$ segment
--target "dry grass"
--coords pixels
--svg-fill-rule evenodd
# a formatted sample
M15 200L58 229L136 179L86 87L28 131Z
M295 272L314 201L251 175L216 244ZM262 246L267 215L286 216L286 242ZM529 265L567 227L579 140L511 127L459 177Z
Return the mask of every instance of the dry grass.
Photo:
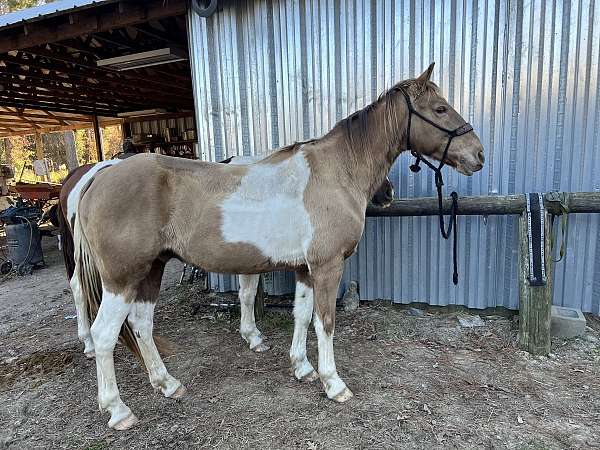
M216 310L206 304L232 297L202 295L189 288L174 288L172 272L157 311L157 331L177 346L175 352L165 360L171 373L183 381L190 393L182 402L173 402L153 392L144 373L132 357L121 348L116 351L116 369L122 397L142 422L127 434L106 429L107 416L97 412L94 362L85 359L76 340L76 321L63 318L74 313L70 297L59 290L28 288L11 311L11 326L0 330L0 448L20 449L51 448L105 449L188 448L406 448L509 448L513 449L594 448L600 441L600 348L597 343L582 339L553 342L553 358L531 358L516 348L516 333L510 318L494 317L485 320L486 327L467 330L459 327L454 314L429 314L422 318L409 316L401 308L379 304L363 307L356 313L339 312L336 327L336 359L339 372L356 394L354 400L341 406L327 400L319 383L300 384L291 376L287 354L293 328L289 310L270 310L260 326L273 348L265 354L253 354L237 334L237 312ZM312 330L309 336L309 359L317 363L315 339ZM598 338L599 323L591 319L591 335ZM19 280L8 280L6 286Z

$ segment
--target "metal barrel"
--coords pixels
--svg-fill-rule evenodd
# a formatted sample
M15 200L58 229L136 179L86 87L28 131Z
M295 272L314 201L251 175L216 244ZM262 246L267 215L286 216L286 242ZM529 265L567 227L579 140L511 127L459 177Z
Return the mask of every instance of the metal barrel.
M33 265L43 263L43 255L41 243L41 235L37 224L31 222L26 223L6 225L5 228L8 250L8 255L10 260L15 266L23 264Z

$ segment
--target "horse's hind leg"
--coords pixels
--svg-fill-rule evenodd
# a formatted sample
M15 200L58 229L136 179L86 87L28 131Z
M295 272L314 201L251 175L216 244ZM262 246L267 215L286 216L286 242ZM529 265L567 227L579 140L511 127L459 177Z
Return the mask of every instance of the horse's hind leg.
M290 358L295 377L301 381L313 381L317 379L318 375L307 358L306 346L307 334L313 312L313 291L312 287L308 285L308 280L300 273L296 273L296 288L294 306L294 330L292 344L290 350Z
M79 340L84 344L84 353L86 357L91 358L95 356L94 344L91 336L88 312L79 281L77 275L75 275L70 279L70 284L75 306L77 318L78 336Z
M249 345L250 349L256 352L261 352L269 350L269 346L264 344L261 333L256 326L254 312L254 304L259 281L261 275L239 275L239 285L240 283L239 295L241 315L240 324L240 333L242 337Z
M136 295L136 300L128 317L128 321L134 333L143 360L149 375L150 382L154 389L162 392L165 397L174 398L179 398L185 394L185 389L181 383L169 374L157 349L153 335L153 324L155 304L158 298L165 262L157 258L153 263L150 271L146 278L139 284Z
M137 418L121 400L115 376L113 352L118 339L121 327L130 311L132 304L126 301L125 295L111 293L104 289L101 302L97 316L91 328L91 333L95 344L98 388L98 400L101 411L108 411L111 416L108 423L109 427L119 430L124 430L129 428L137 422Z
M164 364L156 346L153 336L153 322L155 302L137 302L133 304L131 312L128 317L128 321L135 335L145 366L146 366L151 384L155 390L162 392L165 397L172 398L181 398L185 393L185 388L180 382L169 374Z

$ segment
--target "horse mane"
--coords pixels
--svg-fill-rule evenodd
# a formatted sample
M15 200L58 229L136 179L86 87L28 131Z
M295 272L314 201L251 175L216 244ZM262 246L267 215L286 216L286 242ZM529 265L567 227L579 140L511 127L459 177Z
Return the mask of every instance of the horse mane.
M373 134L381 130L381 127L373 126L368 122L378 105L385 104L385 115L383 123L383 129L384 137L389 145L397 144L403 131L398 127L399 119L397 115L400 104L406 101L399 89L404 89L414 101L423 95L439 95L439 89L437 85L430 81L423 83L416 79L409 79L400 82L391 88L383 92L375 101L338 122L330 132L342 134L350 150L362 150L369 147L373 141Z
M338 122L324 138L334 136L343 140L347 150L347 158L353 166L369 166L377 173L384 173L383 166L390 166L397 153L391 150L395 147L399 147L405 136L406 128L401 122L405 119L406 101L400 89L406 90L413 102L423 95L439 95L439 88L431 81L423 82L416 79L409 79L400 82L385 91L373 102ZM375 158L371 151L374 143L383 143L387 150L385 158ZM382 180L374 180L371 195L380 184Z

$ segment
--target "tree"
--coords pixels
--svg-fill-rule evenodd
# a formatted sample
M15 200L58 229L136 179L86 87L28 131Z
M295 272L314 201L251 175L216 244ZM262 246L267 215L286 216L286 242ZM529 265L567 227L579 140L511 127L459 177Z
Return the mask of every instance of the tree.
M29 0L0 0L0 14L4 14L22 9L28 8L40 5L41 4L48 3L51 1Z

